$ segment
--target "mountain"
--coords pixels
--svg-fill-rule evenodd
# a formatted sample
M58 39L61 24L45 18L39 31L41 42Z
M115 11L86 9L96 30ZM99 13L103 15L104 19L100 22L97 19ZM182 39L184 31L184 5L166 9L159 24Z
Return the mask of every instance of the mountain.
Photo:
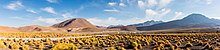
M52 27L59 28L83 28L81 27L88 28L96 28L96 26L92 24L85 19L81 18L74 18L70 19L60 23L52 25Z
M216 28L181 28L171 29L159 30L155 30L147 31L145 32L152 33L197 33L195 32L204 33L219 33L220 29L219 27L214 27Z
M117 31L138 31L135 26L130 26L118 25L111 25L106 28L108 29L117 29Z
M110 25L106 27L109 28L120 27L125 26L123 25Z
M18 32L20 31L15 28L8 27L4 26L0 26L0 32Z
M53 26L43 26L35 25L27 26L16 28L13 29L17 30L19 30L16 32L54 32L59 33L74 32L89 32L102 31L95 26L90 23L86 20L82 18L73 18L71 19L70 19L60 23L52 25ZM2 29L1 28L1 26L0 29L0 32L4 32L2 31L1 30L4 30ZM13 30L12 29L12 28L8 27L7 29ZM6 27L4 27L5 30Z
M59 33L74 32L88 32L99 31L101 30L97 29L97 27L93 25L86 20L82 18L73 18L71 19L70 19L60 23L52 25L53 26L43 26L35 25L27 26L16 28L4 27L0 27L0 32L4 32L12 30L12 31L21 32L54 32Z
M169 22L161 23L149 26L137 27L138 30L160 30L167 29L182 28L203 28L212 27L219 26L220 24L220 20L215 19L211 19L201 14L193 14L189 15L186 17L182 19L178 20L171 21Z
M63 32L67 32L67 30L60 28L55 28L47 26L43 26L33 25L31 26L27 26L16 28L21 32L55 32L59 33Z
M135 26L116 26L114 27L107 27L107 29L119 29L121 31L138 31Z
M163 23L163 21L158 21L150 20L152 21L147 21L143 23L133 24L127 26L133 26L137 27L148 26L156 24Z
M67 20L57 24L52 25L51 27L58 28L62 28L66 30L68 31L66 32L91 32L102 31L102 29L97 28L97 27L89 22L85 19L81 18L74 18Z
M98 28L106 28L108 27L102 26L95 26Z

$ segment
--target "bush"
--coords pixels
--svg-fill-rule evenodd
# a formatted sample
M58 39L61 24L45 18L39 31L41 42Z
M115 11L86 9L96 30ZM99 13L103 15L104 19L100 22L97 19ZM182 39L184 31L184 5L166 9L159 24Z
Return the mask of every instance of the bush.
M0 43L0 48L6 48L6 46L1 40Z
M60 43L56 44L52 49L53 50L78 50L78 48L73 44Z
M134 47L133 50L138 50L138 48L136 47Z
M193 46L190 42L189 40L185 46L186 47L192 47Z
M130 44L134 47L138 47L138 43L137 42L133 42Z
M212 50L219 50L219 47L216 47Z
M202 48L205 49L211 49L212 48L210 44L209 43L205 43L207 44Z
M43 50L44 46L44 44L42 43L37 47L42 50Z
M27 45L22 45L22 50L29 50L29 46Z
M11 44L11 49L16 50L20 48L20 45L18 44Z
M142 45L140 43L138 46L139 49L142 49Z
M106 50L115 50L115 48L114 47L110 47Z

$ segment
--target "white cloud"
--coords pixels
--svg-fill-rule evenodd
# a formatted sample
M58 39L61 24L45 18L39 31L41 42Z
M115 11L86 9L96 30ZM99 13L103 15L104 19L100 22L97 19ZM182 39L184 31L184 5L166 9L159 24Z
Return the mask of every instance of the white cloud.
M172 2L172 0L160 0L159 5L160 7L164 7L168 5L168 4Z
M58 3L58 0L47 0L48 2L53 3Z
M40 22L42 22L50 24L55 24L61 22L61 21L55 18L42 18L41 16L35 21Z
M116 12L121 12L119 10L113 9L107 9L103 11L111 13Z
M137 0L137 4L140 8L144 9L149 8L155 7L153 8L160 9L165 7L173 1L174 0L139 0L138 2Z
M89 6L87 6L81 5L78 9L74 10L75 15L76 14L87 7Z
M170 10L172 9L167 8L167 10L165 6L169 4L169 2L170 4L172 0L166 0L168 1L162 0L137 0L132 3L125 6L134 6L138 5L136 6L140 8L143 10L145 10L144 13L145 13L145 17L139 18L140 17L135 17L124 19L119 19L112 17L110 17L106 19L90 18L87 20L89 21L96 25L106 26L111 25L117 25L124 24L122 25L133 24L147 21L148 20L161 20L157 18L160 18L165 16L172 11ZM109 9L111 10L107 9L103 11L107 12L124 12L123 10L119 9L119 10L114 7L112 7L116 9ZM122 2L118 3L118 6L124 5L120 3L127 3L129 2L125 2L122 0L120 1ZM131 5L134 4L136 5ZM155 9L150 9L153 8ZM165 5L162 5L163 4ZM119 11L120 10L122 11Z
M14 16L16 17L12 17L10 18L21 20L25 20L25 18Z
M150 9L146 9L145 11L146 15L146 18L150 18L152 20L157 18L162 17L168 14L171 10L172 9L164 9L166 8L162 9L158 11Z
M146 13L148 17L157 17L158 14L159 13L151 9L148 9L144 12Z
M179 17L183 15L183 12L175 12L175 17Z
M164 8L160 10L162 11L158 12L160 13L159 16L160 17L162 17L168 14L171 10L172 9L168 9Z
M220 21L220 16L213 16L209 18L215 19L219 19Z
M104 19L92 18L86 19L89 21L93 24L103 26L105 26L117 24L119 23L116 23L120 21L115 18L111 17L107 18L109 19Z
M57 14L54 10L54 8L50 7L46 7L44 8L40 9L47 12L49 13L56 14Z
M26 11L32 13L37 13L37 12L31 9L27 9Z
M63 18L67 19L72 17L71 13L65 13L60 16L63 16Z
M182 12L175 12L175 15L173 19L172 20L180 19L180 17L183 17L184 13Z
M206 0L207 4L211 4L213 1L214 0Z
M142 22L144 22L148 19L146 18L136 18L124 19L126 20L122 19L118 19L113 17L108 17L107 19L103 19L93 18L88 18L87 20L93 24L96 25L103 26L116 25L125 25L134 24ZM126 21L126 22L125 23L125 21Z
M148 0L147 4L148 4L149 7L152 7L157 5L158 4L156 0Z
M114 2L109 2L108 5L113 6L114 6L118 3Z
M119 6L124 7L128 6L124 4L125 3L120 3Z
M144 1L140 1L142 0L138 1L138 6L141 8L145 8L145 4Z
M18 1L14 2L13 2L7 5L6 8L12 10L17 10L19 8L23 7L22 2Z

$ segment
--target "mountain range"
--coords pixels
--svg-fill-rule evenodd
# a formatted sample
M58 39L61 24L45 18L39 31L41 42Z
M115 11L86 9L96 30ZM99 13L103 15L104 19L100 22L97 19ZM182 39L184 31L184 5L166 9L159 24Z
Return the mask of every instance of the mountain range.
M215 19L211 19L201 14L193 14L189 15L186 17L182 19L178 20L176 20L168 22L161 23L149 26L147 26L137 27L137 29L142 31L145 30L145 31L150 30L162 30L167 29L182 28L208 28L215 27L220 25L220 20Z
M140 27L146 26L150 26L156 24L163 23L163 21L158 21L150 20L152 21L147 21L143 23L133 24L127 26L131 26Z
M201 14L191 14L182 19L170 21L168 22L158 21L150 20L152 21L147 21L143 23L132 24L124 26L124 25L111 26L107 27L96 26L92 24L88 21L86 19L80 18L74 18L64 21L60 23L55 24L51 26L37 26L39 25L26 26L17 28L13 28L4 26L0 26L0 32L90 32L107 31L150 31L154 32L156 30L170 32L168 31L183 32L197 31L206 30L211 31L211 30L215 31L219 31L220 29L218 29L220 25L220 20L216 19L212 19L205 16ZM213 29L214 28L216 29Z

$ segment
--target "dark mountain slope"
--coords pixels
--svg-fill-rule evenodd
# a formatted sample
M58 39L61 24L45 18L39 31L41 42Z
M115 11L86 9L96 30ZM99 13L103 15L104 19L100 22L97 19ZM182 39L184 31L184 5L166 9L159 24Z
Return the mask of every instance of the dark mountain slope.
M209 18L203 15L199 14L192 14L190 15L189 15L186 17L180 20L176 20L168 22L162 23L157 24L150 26L137 27L138 30L161 30L166 29L181 28L188 27L192 28L196 28L209 27L214 27L220 25L220 20L212 19Z
M150 26L156 24L163 23L163 21L158 21L150 20L152 21L147 21L143 23L133 24L127 26L131 26L140 27L145 26Z

